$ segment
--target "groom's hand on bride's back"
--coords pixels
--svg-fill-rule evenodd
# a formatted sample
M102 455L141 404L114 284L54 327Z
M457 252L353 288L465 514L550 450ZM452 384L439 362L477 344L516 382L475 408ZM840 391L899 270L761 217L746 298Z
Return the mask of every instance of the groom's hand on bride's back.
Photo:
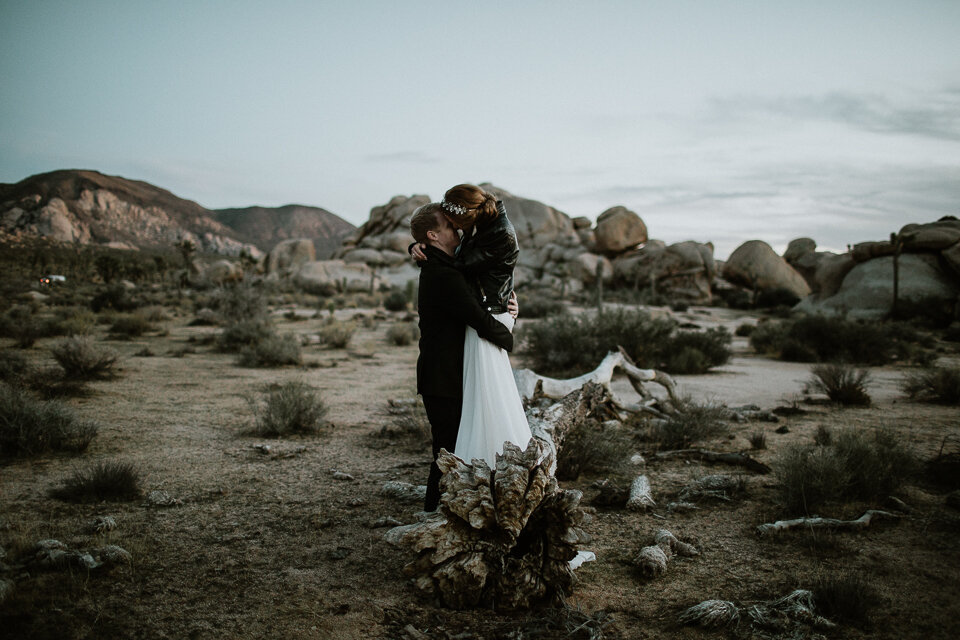
M513 290L507 304L507 309L509 314L516 320L519 314L518 300L515 292Z

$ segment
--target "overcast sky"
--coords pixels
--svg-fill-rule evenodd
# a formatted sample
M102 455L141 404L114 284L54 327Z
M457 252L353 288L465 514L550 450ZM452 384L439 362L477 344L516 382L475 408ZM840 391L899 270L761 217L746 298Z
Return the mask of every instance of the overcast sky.
M16 182L32 174L63 168L85 168L147 181L211 208L298 203L325 207L359 226L374 207L399 194L437 197L455 183L488 181L519 195L543 201L573 216L595 217L609 206L625 205L641 215L654 239L714 241L721 259L747 239L763 239L781 251L792 237L812 236L823 249L842 250L848 243L885 238L904 224L960 214L960 1L654 1L453 2L383 1L166 1L0 0L0 182Z

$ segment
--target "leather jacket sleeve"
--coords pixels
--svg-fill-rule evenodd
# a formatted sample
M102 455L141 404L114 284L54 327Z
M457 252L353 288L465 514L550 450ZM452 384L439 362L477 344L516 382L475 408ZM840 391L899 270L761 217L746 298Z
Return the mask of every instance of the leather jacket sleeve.
M502 201L497 201L497 207L500 212L500 216L484 229L479 229L463 246L458 257L459 262L465 275L472 276L487 271L492 267L508 264L512 268L516 263L519 253L519 247L514 228L507 218L505 208Z

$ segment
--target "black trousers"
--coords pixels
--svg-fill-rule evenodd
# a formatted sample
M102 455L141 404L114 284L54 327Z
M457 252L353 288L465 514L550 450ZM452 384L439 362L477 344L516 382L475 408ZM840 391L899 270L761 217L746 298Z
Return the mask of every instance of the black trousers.
M422 399L431 427L433 461L431 465L427 483L427 488L424 511L435 511L439 503L440 495L440 489L439 482L442 475L436 462L440 449L443 448L450 452L454 451L458 433L463 400L461 396L457 398L423 395Z

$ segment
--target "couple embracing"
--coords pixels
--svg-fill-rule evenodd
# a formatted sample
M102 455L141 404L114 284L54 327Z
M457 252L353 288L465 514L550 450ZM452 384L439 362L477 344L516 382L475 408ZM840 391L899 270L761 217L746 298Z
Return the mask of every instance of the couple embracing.
M431 203L418 208L411 219L411 232L416 242L410 249L421 268L418 298L420 336L420 354L417 365L417 385L432 429L433 461L428 478L425 511L436 511L440 497L439 481L441 474L435 460L443 448L469 463L473 459L483 459L492 467L506 440L524 449L531 436L507 353L513 349L512 331L517 312L513 288L513 271L519 256L517 238L502 201L477 186L462 183L447 191L441 203Z

